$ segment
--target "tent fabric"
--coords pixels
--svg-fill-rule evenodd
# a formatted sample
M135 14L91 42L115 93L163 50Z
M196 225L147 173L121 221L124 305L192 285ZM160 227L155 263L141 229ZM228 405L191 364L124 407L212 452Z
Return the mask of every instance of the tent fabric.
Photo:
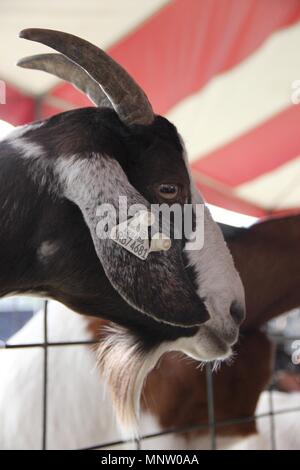
M32 99L32 97L24 95L24 94L14 87L5 83L5 104L0 104L0 119L8 122L15 126L25 123L33 121L35 117L35 100Z
M75 10L78 15L90 2L93 15L91 30L71 21L72 29L63 26L65 19L51 20L49 25L45 19L38 25L64 29L84 37L103 47L130 72L146 91L157 113L165 115L177 125L185 141L194 176L201 191L210 203L258 217L272 213L286 213L300 208L300 141L297 125L299 121L300 105L292 104L299 101L300 57L298 50L300 39L300 2L296 0L222 0L160 0L140 2L136 0L122 0L122 15L117 10L117 2L113 0L109 13L103 9L104 1L87 1L82 7L74 0ZM51 77L43 83L45 95L39 107L40 116L46 117L66 109L89 105L89 100L68 84L57 82ZM24 89L22 78L27 73L26 90L33 97L23 96L17 103L9 98L7 106L0 106L0 118L15 123L22 123L32 118L34 97L42 89L39 80L41 72L23 71L19 81ZM30 43L26 43L26 55L32 54ZM105 31L105 26L113 25L113 30ZM23 106L28 109L21 113Z
M18 34L22 29L33 27L56 29L68 32L82 37L106 49L123 38L166 5L169 0L65 0L61 1L45 0L0 0L0 32L1 54L0 69L2 78L8 82L18 86L27 94L38 95L46 92L57 83L57 79L46 74L41 74L34 79L32 75L27 73L15 66L18 58L45 51L45 46L18 39Z

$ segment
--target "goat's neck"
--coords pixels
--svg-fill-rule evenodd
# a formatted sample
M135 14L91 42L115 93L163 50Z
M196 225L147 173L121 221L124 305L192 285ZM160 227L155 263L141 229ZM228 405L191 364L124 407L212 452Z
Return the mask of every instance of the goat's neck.
M300 305L300 215L266 221L255 225L234 240L228 241L237 267L241 275L246 292L247 318L243 326L244 330L256 327L275 317Z

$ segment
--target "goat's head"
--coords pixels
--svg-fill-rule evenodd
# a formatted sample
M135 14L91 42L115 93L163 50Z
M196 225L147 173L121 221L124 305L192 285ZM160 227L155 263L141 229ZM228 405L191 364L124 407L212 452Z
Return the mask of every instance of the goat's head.
M240 279L219 228L213 221L206 206L204 210L204 223L202 228L205 243L197 250L188 250L188 238L174 239L168 252L150 253L146 261L142 261L108 238L98 239L96 209L99 203L110 203L115 207L120 196L126 196L129 205L141 203L148 208L154 203L179 204L181 208L187 203L204 205L204 201L194 186L187 165L183 143L174 126L165 118L155 115L145 94L124 69L101 50L89 43L72 35L56 31L37 29L28 29L21 32L21 37L48 45L60 53L38 55L22 59L18 65L27 68L44 70L72 83L91 98L98 108L68 112L44 123L28 136L44 151L43 165L51 163L51 175L56 181L54 190L77 205L80 209L91 234L97 255L112 286L136 312L139 324L144 323L145 329L150 322L159 322L175 330L177 341L164 349L178 349L199 360L210 360L227 357L237 339L239 326L244 317L244 294ZM193 228L198 227L197 210L192 213Z

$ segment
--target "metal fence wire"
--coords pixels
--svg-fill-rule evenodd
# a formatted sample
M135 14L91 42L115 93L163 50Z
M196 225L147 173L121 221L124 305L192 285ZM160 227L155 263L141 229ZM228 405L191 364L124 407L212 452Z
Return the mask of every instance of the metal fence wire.
M300 407L292 407L274 411L273 395L274 383L273 378L269 388L269 412L251 416L219 421L215 420L214 395L214 387L212 367L209 363L205 367L206 368L207 401L208 405L208 423L201 423L191 426L169 429L161 432L142 435L139 439L127 439L108 442L102 442L97 445L73 450L97 450L117 447L124 444L134 444L136 450L140 450L142 441L149 439L172 434L178 434L201 430L207 430L210 435L210 450L217 450L217 438L216 427L222 427L231 426L236 424L247 423L263 418L269 417L270 423L270 448L276 451L276 442L275 415L285 414L295 412L300 412ZM44 301L43 329L43 342L20 344L9 344L2 342L1 347L6 349L35 348L42 348L44 353L43 362L43 380L42 407L43 411L41 424L42 430L42 435L41 450L47 450L47 426L48 404L48 348L59 347L96 345L100 341L80 341L48 342L48 301ZM300 339L271 333L269 336L274 339L276 344L282 344L286 341L291 341ZM274 370L272 376L274 378Z

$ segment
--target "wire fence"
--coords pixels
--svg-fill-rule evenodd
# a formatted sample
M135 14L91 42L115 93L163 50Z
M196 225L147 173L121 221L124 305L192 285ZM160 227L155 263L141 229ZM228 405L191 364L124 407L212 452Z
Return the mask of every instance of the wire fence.
M234 419L220 420L216 420L215 416L214 395L214 384L212 367L210 363L205 366L206 370L207 402L208 410L208 423L201 423L190 426L173 428L159 432L142 435L139 439L131 439L117 440L109 442L100 442L99 444L74 450L91 450L112 449L121 445L134 445L136 450L141 449L142 442L147 440L172 434L179 434L197 431L207 431L210 436L210 450L217 450L217 429L239 424L248 423L264 418L269 418L270 422L270 448L276 451L276 429L275 416L278 415L296 412L300 412L300 406L287 408L283 410L275 410L274 407L273 397L274 383L273 379L274 375L273 371L271 384L269 386L269 411L254 416L244 417L238 417ZM43 341L23 344L9 344L3 341L0 347L5 349L38 348L43 348L43 382L42 405L42 420L41 424L42 432L41 450L47 450L47 441L48 395L48 374L49 370L48 361L48 349L51 348L74 346L89 346L99 344L100 341L87 340L81 341L74 341L52 342L48 341L48 301L44 301L43 324ZM285 337L279 334L271 333L270 336L279 345L287 341L299 340L299 337Z

